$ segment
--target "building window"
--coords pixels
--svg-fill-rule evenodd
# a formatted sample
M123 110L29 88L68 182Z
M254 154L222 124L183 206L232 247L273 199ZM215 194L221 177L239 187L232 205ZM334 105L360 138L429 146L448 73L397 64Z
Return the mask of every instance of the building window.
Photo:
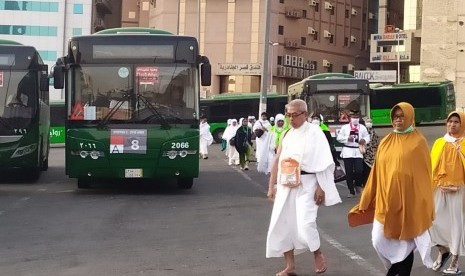
M349 39L350 38L346 37L344 39L344 46L348 46L348 43Z
M17 35L38 36L57 36L57 27L49 26L37 26L15 25L0 25L0 34L11 35Z
M329 38L329 43L333 44L334 42L334 35L331 35Z
M278 33L279 35L283 35L284 33L284 26L280 25L278 27Z
M335 13L335 7L333 7L330 12L331 15L334 15Z
M281 0L278 2L283 4L284 2L284 0Z
M342 66L342 73L348 73L348 66Z
M73 36L77 36L82 35L82 28L73 28L72 31Z
M307 10L302 10L302 18L307 18Z
M277 59L277 64L279 65L283 65L283 56L278 56Z
M349 11L347 8L345 11L345 18L349 18Z
M58 4L57 2L25 1L8 1L0 0L0 10L10 10L27 11L50 12L58 12Z
M333 73L333 64L329 64L331 65L327 68L327 72L331 73L332 71Z
M305 37L301 37L301 45L306 45L306 38Z
M319 10L319 3L316 3L315 8L315 12L318 12Z
M318 40L318 31L315 31L314 35L313 33L313 38L314 40Z
M83 4L74 4L73 7L73 13L76 14L83 14Z
M56 61L57 57L57 52L55 51L50 51L40 50L38 51L41 57L44 61Z

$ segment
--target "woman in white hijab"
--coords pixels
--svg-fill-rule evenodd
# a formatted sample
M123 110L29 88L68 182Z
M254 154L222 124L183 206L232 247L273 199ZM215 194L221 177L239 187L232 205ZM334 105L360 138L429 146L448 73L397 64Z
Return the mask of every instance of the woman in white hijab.
M230 119L231 124L230 125L225 131L223 135L223 139L225 139L227 143L227 147L226 154L227 155L229 160L228 165L234 165L232 164L238 165L239 163L239 155L234 145L233 141L230 140L235 137L237 130L239 127L238 123L236 119Z
M225 154L226 154L227 157L228 153L228 143L227 139L225 139L224 133L226 133L231 126L232 119L228 119L227 122L227 126L224 131L223 133L222 140L221 151L225 151L226 150Z

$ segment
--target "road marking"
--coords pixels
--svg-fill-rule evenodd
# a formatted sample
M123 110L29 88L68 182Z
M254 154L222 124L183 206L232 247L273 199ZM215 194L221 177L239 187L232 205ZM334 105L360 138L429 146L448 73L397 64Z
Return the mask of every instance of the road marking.
M343 254L348 257L365 270L371 275L376 276L384 276L385 274L386 273L382 272L369 263L369 262L359 255L349 249L333 238L327 234L319 228L318 229L321 237L325 240L332 246L342 253Z

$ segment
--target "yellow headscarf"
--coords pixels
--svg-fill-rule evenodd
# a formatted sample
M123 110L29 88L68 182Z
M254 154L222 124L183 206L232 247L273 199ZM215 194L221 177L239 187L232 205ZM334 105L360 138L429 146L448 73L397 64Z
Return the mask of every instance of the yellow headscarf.
M399 133L391 132L380 142L377 152L375 161L358 206L354 207L360 211L367 210L374 210L374 215L377 220L384 225L384 236L391 239L406 240L415 238L431 227L434 215L433 193L431 187L431 162L427 142L423 135L415 129L407 133ZM414 124L414 109L409 103L398 103L391 111L391 121L393 112L396 107L401 108L404 114L405 130Z

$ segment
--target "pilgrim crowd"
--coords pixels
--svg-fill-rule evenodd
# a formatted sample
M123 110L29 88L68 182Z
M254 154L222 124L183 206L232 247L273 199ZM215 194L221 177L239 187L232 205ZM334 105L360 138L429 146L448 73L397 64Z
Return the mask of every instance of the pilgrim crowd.
M294 256L307 251L313 252L316 274L324 273L328 269L326 257L320 249L320 240L316 220L319 207L336 205L342 201L335 184L337 171L341 169L340 158L344 166L349 198L355 198L360 201L348 212L348 224L353 227L372 223L372 245L387 272L387 276L411 275L415 251L419 252L422 263L428 268L446 275L458 275L462 273L459 268L459 256L465 256L465 140L465 113L453 112L448 115L444 137L437 138L430 152L426 139L415 126L414 107L405 102L399 103L391 109L392 131L380 140L373 128L370 118L362 119L359 109L347 110L350 119L333 138L321 115L316 113L308 114L306 102L294 99L287 105L285 114L277 114L272 121L264 111L256 122L253 117L228 120L228 126L224 132L222 148L227 156L229 165L239 165L242 170L249 170L251 155L255 153L257 171L269 175L268 198L274 202L266 242L266 257L284 257L286 267L275 276L297 276ZM205 118L200 127L200 152L202 158L208 158L208 145L213 141ZM340 155L336 152L334 138L343 146ZM433 247L437 248L437 258L431 257Z

